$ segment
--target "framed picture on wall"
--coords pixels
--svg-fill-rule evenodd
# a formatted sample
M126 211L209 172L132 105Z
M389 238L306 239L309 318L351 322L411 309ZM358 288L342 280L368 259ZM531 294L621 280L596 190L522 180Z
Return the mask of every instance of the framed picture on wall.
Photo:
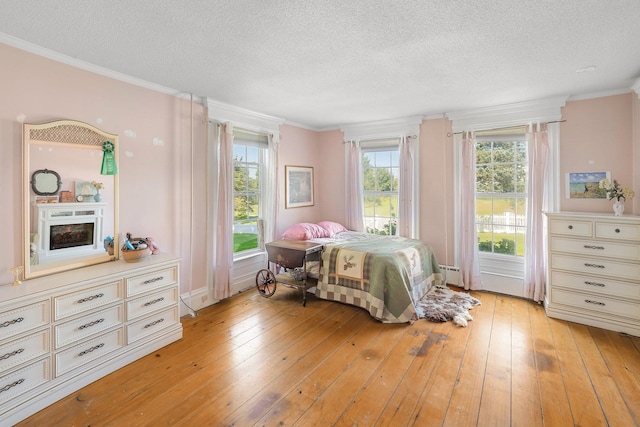
M601 199L606 198L606 191L598 186L601 180L606 178L610 180L611 175L610 172L577 172L575 173L567 173L566 180L566 198L577 199Z
M285 208L292 208L310 206L314 206L314 192L313 171L313 167L293 166L285 166Z

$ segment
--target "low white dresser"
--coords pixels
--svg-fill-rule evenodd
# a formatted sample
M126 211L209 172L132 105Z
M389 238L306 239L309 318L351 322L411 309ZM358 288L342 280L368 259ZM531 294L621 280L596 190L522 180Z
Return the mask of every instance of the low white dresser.
M24 281L21 286L0 286L0 420L2 425L12 425L78 389L170 343L182 338L182 327L179 317L179 259L165 254L156 254L134 264L120 260Z
M617 216L604 214L556 212L546 214L548 218L548 286L545 304L547 314L551 317L640 336L640 217L632 215Z

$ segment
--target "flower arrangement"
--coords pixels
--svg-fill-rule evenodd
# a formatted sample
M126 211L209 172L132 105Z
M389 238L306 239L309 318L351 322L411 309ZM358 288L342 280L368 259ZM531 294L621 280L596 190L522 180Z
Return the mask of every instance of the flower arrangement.
M97 190L101 190L105 188L104 184L99 182L93 181L91 183L96 189Z
M612 200L615 198L619 203L623 198L623 200L632 199L635 195L634 191L630 188L620 186L617 180L613 180L613 184L609 179L605 178L599 182L599 188L604 189L607 193L607 199Z

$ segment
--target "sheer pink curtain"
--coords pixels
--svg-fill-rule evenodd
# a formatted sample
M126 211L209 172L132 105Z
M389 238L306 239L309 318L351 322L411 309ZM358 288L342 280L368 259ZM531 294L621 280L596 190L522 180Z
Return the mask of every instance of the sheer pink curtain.
M214 261L213 294L214 299L223 300L231 295L231 281L233 262L233 236L231 232L233 225L233 178L234 174L233 165L233 126L230 122L222 125L218 135L218 153L217 196L215 204L215 216L214 220L215 234L213 256Z
M460 207L459 226L460 234L459 251L458 255L460 272L460 279L461 283L465 289L477 290L482 288L479 265L477 237L475 221L475 199L476 167L475 138L473 132L463 132L461 144L462 166L460 181Z
M361 167L361 149L358 141L350 141L346 143L346 154L347 158L346 167L347 169L345 174L346 180L345 203L345 211L346 222L345 226L349 229L355 231L364 231L363 214L362 172Z
M543 212L547 206L547 196L546 192L548 175L549 147L547 124L537 125L535 130L531 129L526 135L528 155L528 165L529 173L527 191L527 209L526 214L528 221L525 248L525 271L524 296L538 302L544 300L546 279L545 243L544 217Z
M398 235L404 237L415 238L413 197L414 191L413 178L414 180L413 165L410 137L402 137L399 147L399 164L400 168L399 185L398 227Z

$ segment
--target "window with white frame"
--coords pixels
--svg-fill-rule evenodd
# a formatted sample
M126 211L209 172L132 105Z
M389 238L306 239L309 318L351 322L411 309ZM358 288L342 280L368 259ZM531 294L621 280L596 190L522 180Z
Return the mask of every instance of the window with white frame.
M233 236L233 250L234 254L258 249L262 238L259 234L263 229L258 225L264 214L264 197L266 189L265 169L268 146L267 136L234 129L233 159L234 171L233 193L234 207Z
M481 255L492 254L520 257L524 257L527 221L526 214L527 190L527 146L523 129L522 133L503 135L488 132L476 134L476 226L478 241L478 250Z
M362 172L364 225L366 232L381 235L397 235L397 221L399 198L399 139L392 139L373 141L362 141Z

